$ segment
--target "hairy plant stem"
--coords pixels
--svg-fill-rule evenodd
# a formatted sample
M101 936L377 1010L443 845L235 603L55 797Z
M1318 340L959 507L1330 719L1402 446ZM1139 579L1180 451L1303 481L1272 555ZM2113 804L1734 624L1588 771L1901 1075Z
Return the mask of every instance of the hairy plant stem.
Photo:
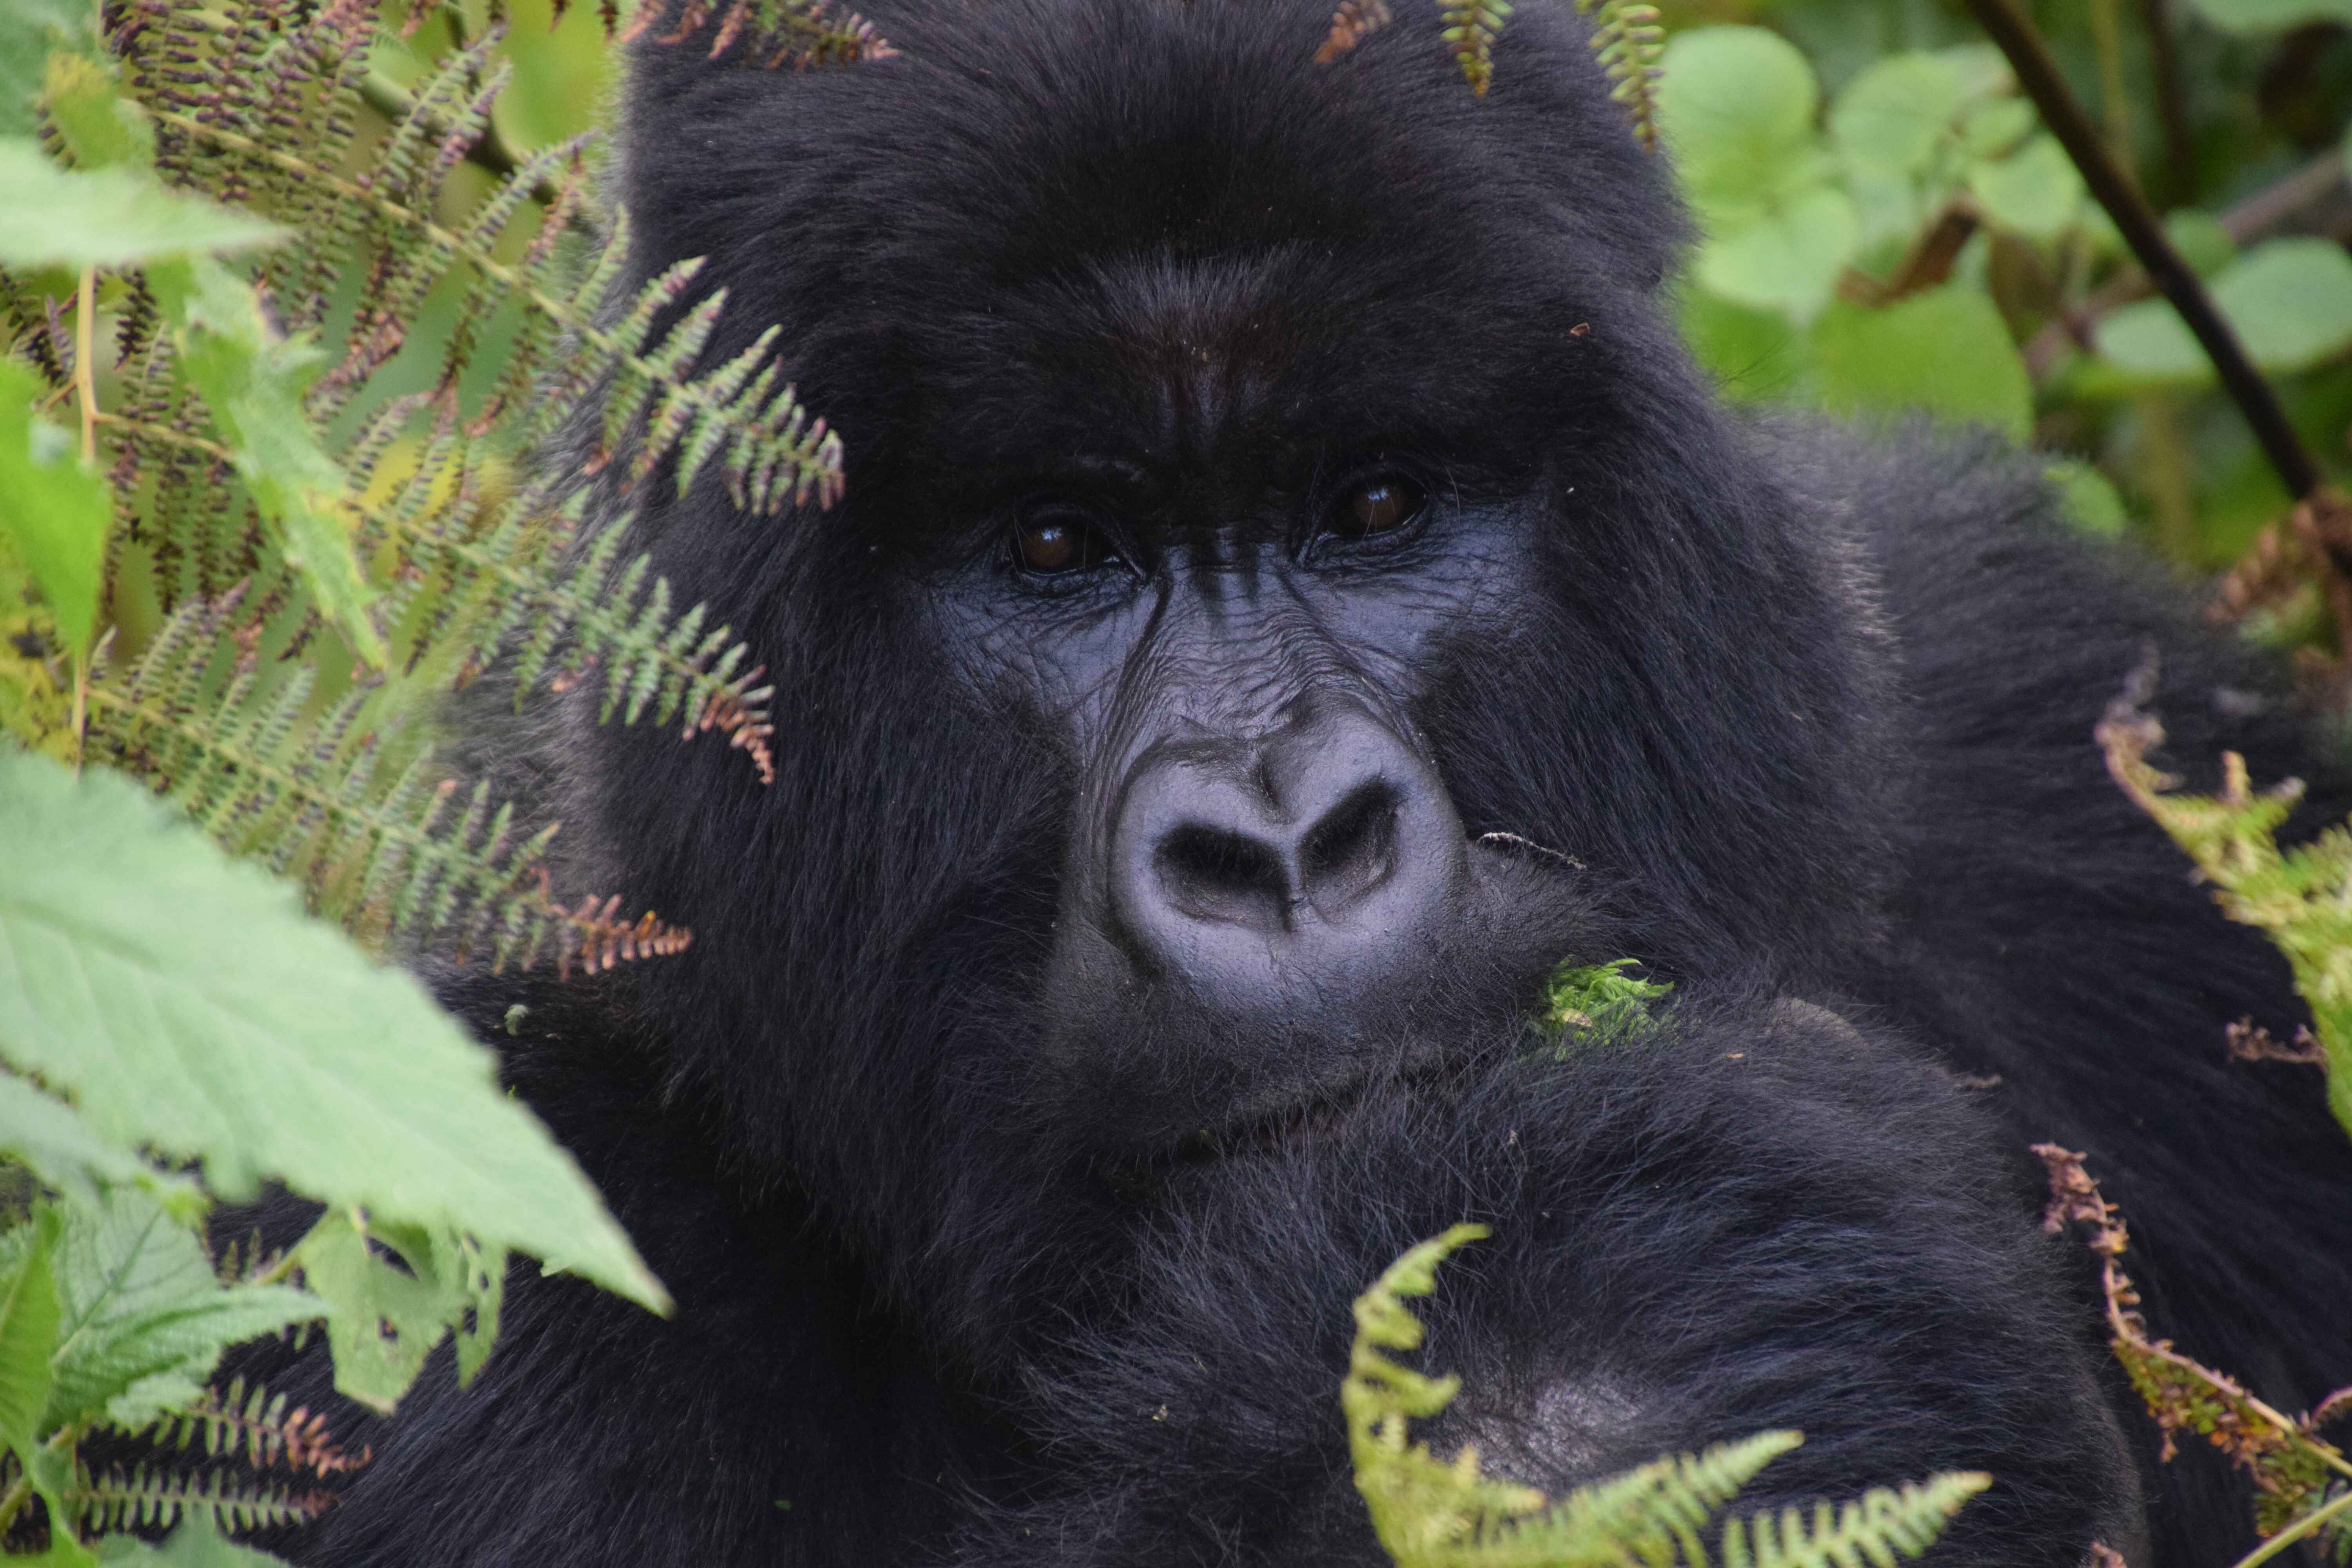
M2252 363L2196 274L2170 244L2152 209L2110 155L2100 132L2078 104L2037 31L2011 0L1967 0L1969 9L2008 60L2024 89L2143 267L2196 336L2293 499L2303 500L2317 489L2323 478L2314 458L2285 417L2272 387Z

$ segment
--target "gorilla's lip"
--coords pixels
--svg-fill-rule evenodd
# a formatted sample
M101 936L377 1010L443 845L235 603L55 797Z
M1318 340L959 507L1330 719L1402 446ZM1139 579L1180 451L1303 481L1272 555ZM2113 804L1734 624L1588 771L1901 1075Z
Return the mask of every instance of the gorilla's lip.
M1201 1164L1236 1156L1276 1154L1287 1149L1323 1142L1335 1139L1372 1095L1408 1092L1431 1087L1447 1077L1448 1062L1435 1053L1417 1053L1408 1060L1381 1070L1368 1070L1262 1108L1252 1107L1213 1127L1197 1128L1180 1136L1161 1155L1170 1164Z

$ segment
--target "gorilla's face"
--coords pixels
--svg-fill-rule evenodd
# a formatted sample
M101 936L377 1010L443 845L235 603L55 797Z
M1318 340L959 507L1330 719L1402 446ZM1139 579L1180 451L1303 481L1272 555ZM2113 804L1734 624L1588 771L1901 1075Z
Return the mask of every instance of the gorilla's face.
M1517 482L1465 465L1464 447L1382 427L1359 366L1353 400L1309 397L1277 369L1256 380L1236 367L1241 323L1278 321L1273 300L1252 300L1222 322L1170 308L1181 285L1121 291L1116 276L1097 278L1094 342L1052 345L1064 363L1100 360L1081 373L1094 414L1078 443L1031 454L1000 437L990 485L951 510L910 583L923 632L967 698L1042 744L1071 783L1051 942L1039 984L1038 1053L1094 1136L1113 1146L1250 1142L1244 1133L1324 1120L1370 1079L1441 1069L1489 1025L1525 1003L1534 980L1566 950L1569 860L1512 835L1471 838L1420 718L1441 672L1516 646L1535 616L1537 509Z
M851 499L827 516L743 517L711 481L643 513L657 570L740 630L774 675L777 781L765 791L729 757L636 731L595 731L594 797L564 812L593 876L696 928L694 950L640 976L656 1016L697 1021L664 1048L721 1104L750 1168L785 1172L881 1258L895 1287L999 1332L1024 1279L1080 1279L1171 1186L1106 1172L1244 1173L1238 1153L1323 1142L1514 1056L1516 1018L1553 962L1632 955L1686 974L1832 939L1862 900L1871 679L1847 625L1854 590L1697 384L1655 297L1674 238L1662 168L1633 142L1568 7L1524 7L1506 35L1494 94L1475 100L1426 28L1400 22L1330 68L1313 64L1326 0L995 0L881 17L901 55L837 72L770 73L677 46L644 55L631 93L641 123L624 171L641 275L698 254L730 298L713 358L780 322L802 391L847 441Z

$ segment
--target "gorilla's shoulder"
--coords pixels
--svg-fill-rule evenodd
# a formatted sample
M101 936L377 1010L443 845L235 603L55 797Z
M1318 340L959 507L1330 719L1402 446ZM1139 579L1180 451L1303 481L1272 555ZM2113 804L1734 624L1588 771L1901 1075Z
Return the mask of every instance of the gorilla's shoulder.
M1845 564L1853 609L1884 632L1916 743L1948 754L1995 741L2097 768L2090 733L2105 706L2152 656L2158 678L2155 697L2179 758L2199 780L2221 749L2273 758L2276 771L2312 773L2311 729L2281 662L2209 622L2201 613L2200 585L2176 578L2129 541L2092 535L2066 515L2048 454L2021 450L1991 434L1911 422L1871 431L1815 421L1758 419L1748 432L1830 558ZM2035 766L2032 757L2011 750L2010 760Z

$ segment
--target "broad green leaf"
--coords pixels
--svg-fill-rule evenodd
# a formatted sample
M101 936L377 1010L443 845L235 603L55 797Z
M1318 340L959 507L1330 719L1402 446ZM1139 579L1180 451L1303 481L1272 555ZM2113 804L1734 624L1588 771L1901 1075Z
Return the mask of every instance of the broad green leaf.
M1961 118L1959 132L1960 147L1970 156L1986 159L2001 157L2012 150L2032 131L2037 121L2036 112L2029 101L2010 96L1984 100L1971 106Z
M1804 142L1811 133L1819 90L1811 67L1795 47L1773 32L1752 26L1708 26L1678 33L1668 45L1659 90L1661 121L1677 153L1685 158L1706 156L1727 150L1783 146Z
M72 436L32 414L33 403L45 388L31 368L15 360L0 359L0 528L55 616L59 633L78 658L88 651L98 619L106 536L113 514L105 482L81 465Z
M2118 537L2126 530L2128 516L2124 503L2112 483L2094 465L2068 458L2050 464L2044 470L2044 478L2057 492L2062 514L2081 531L2101 537Z
M44 1412L53 1398L53 1359L62 1331L63 1310L58 1281L58 1255L63 1243L63 1212L40 1203L28 1222L5 1237L6 1274L0 1281L0 1438L16 1456L53 1521L71 1518L64 1499L74 1477L71 1457L45 1443ZM68 1529L52 1529L50 1549L38 1559L63 1568L86 1568L91 1560Z
M1717 26L1678 34L1667 47L1660 87L1659 122L1676 157L1681 180L1712 228L1717 202L1753 204L1820 184L1824 175L1813 123L1819 90L1811 67L1789 42L1762 28Z
M148 277L173 327L181 370L202 395L222 439L234 452L236 468L288 563L298 569L321 611L364 662L382 667L387 654L368 612L376 595L360 568L344 520L345 476L319 440L301 399L326 356L312 342L285 339L266 319L253 289L215 261L201 258L152 268Z
M37 125L37 103L41 92L44 67L53 50L96 48L95 8L82 0L7 0L0 5L0 139L31 136Z
M123 164L143 171L152 166L154 153L152 121L119 93L113 70L108 65L81 55L60 52L50 56L44 71L44 97L47 112L78 169L91 170Z
M1960 72L1952 61L1934 53L1910 52L1887 56L1863 71L1837 97L1830 115L1831 137L1847 160L1863 168L1915 174L1927 168L1965 100L1967 89Z
M389 1412L413 1382L426 1357L441 1340L455 1331L460 1382L469 1382L487 1356L495 1328L505 1263L503 1252L487 1260L451 1232L407 1226L357 1228L346 1211L330 1210L303 1239L295 1255L309 1285L330 1304L329 1331L338 1392L376 1410ZM385 1248L397 1256L397 1265L380 1254Z
M1783 312L1734 303L1696 287L1685 287L1679 304L1680 326L1695 357L1711 374L1724 395L1737 402L1785 403L1806 387L1811 372L1808 341Z
M43 1435L42 1417L48 1402L52 1380L51 1360L59 1337L60 1304L54 1279L54 1258L62 1228L58 1211L47 1205L37 1206L31 1221L20 1227L25 1238L12 1248L5 1279L0 1279L0 1439L21 1457L31 1453Z
M535 1256L661 1310L668 1300L573 1163L520 1104L498 1088L492 1058L437 1009L412 977L373 963L337 931L303 914L295 889L227 857L166 807L124 777L97 770L79 780L47 758L0 751L0 1055L74 1096L100 1137L205 1163L214 1190L236 1197L268 1175L336 1206L365 1208L376 1220L451 1227Z
M2247 252L2223 268L2210 282L2211 296L2251 356L2266 372L2284 374L2305 370L2352 348L2352 258L2328 239L2302 237L2272 240ZM2186 381L2208 378L2212 372L2200 346L2167 300L2148 300L2120 308L2099 323L2094 339L2101 354L2116 367L2147 378Z
M117 1534L103 1537L96 1546L96 1561L111 1568L287 1568L282 1560L220 1536L209 1510L190 1511L161 1543L151 1543L134 1536Z
M1826 309L1811 335L1817 386L1822 406L1843 412L1885 416L1917 408L1957 421L1987 425L2021 442L2031 433L2032 396L2030 379L1997 309L1984 293L1963 285L1948 284L1874 310L1838 300Z
M201 1217L209 1203L200 1188L189 1178L161 1172L131 1153L100 1138L70 1107L15 1076L0 1071L0 1150L24 1162L46 1184L94 1209L100 1205L101 1184L132 1185L146 1192L176 1217L192 1224Z
M1969 169L1968 184L1990 220L1996 226L2034 239L2051 239L2063 232L2081 213L2086 188L2070 159L2053 137L2041 133L2006 159L1979 161Z
M1975 42L1947 47L1934 51L1937 58L1948 63L1958 74L1965 98L1974 100L2014 92L2016 86L2013 71L1999 47L1988 42Z
M1780 309L1800 322L1811 321L1828 302L1841 272L1853 255L1860 237L1860 221L1852 200L1842 191L1821 185L1783 203L1760 221L1732 232L1710 236L1699 251L1694 272L1702 286L1725 299L1751 306Z
M2195 11L2206 21L2225 31L2244 34L2276 32L2311 22L2352 23L2352 0L2190 0Z
M116 1409L114 1405L137 1386L162 1378L176 1391L202 1384L225 1348L324 1314L325 1303L306 1292L283 1286L222 1287L197 1237L135 1189L117 1188L98 1209L68 1209L55 1267L62 1312L45 1431L104 1414L128 1426L152 1417L157 1400L153 1387Z
M2161 223L2167 237L2198 275L2209 280L2220 274L2238 254L2236 242L2218 217L2199 209L2181 206L2165 215Z
M0 138L0 212L10 216L0 226L0 264L18 268L117 267L270 245L284 237L278 226L200 197L166 189L150 174L124 167L70 172L57 165L30 137Z

